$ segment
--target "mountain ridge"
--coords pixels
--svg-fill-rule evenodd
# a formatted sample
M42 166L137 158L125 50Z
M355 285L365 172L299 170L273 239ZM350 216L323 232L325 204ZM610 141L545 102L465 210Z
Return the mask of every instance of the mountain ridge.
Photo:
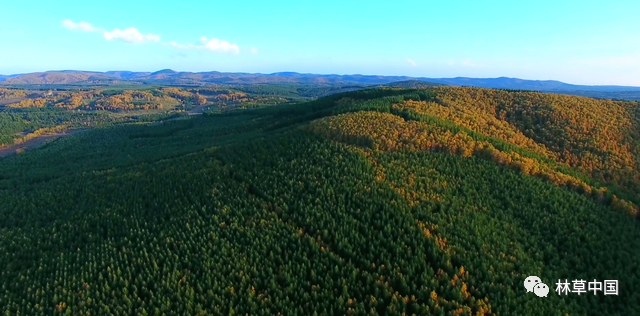
M22 85L73 84L112 83L125 81L154 84L192 84L196 85L215 84L279 84L283 83L296 84L325 84L330 85L345 84L377 85L405 81L418 81L457 86L472 86L486 88L532 90L551 92L591 91L598 92L625 92L629 91L640 92L640 87L632 86L606 85L580 85L567 83L556 80L533 80L507 77L487 78L456 77L452 78L437 78L402 76L393 76L350 74L318 74L291 72L259 73L221 72L216 71L200 72L185 72L168 69L152 72L116 71L97 72L93 71L61 70L9 75L0 75L0 85Z

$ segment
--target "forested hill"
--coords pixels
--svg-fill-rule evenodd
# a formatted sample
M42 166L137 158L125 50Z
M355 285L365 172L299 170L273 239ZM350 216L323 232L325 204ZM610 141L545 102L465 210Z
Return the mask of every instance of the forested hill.
M4 315L507 315L640 315L640 232L637 222L640 186L640 104L561 95L476 88L430 87L413 89L379 88L336 94L310 102L245 110L223 111L153 125L135 124L97 129L53 142L39 149L0 161L0 305ZM554 293L558 279L594 281L619 280L619 295ZM522 282L534 274L551 288L546 299L526 292Z
M470 86L488 88L528 90L562 93L603 98L614 98L632 100L640 100L640 87L603 85L598 86L588 85L576 85L553 80L530 80L504 77L496 78L468 78L464 77L448 78L434 78L401 76L314 74L290 72L281 72L268 74L252 73L236 73L212 71L206 72L183 72L166 69L154 72L110 71L106 72L76 71L72 70L31 73L6 76L0 76L0 85L10 87L31 87L36 86L43 88L64 84L82 85L101 85L105 86L123 84L143 85L147 84L156 85L186 85L195 86L215 84L238 85L251 85L256 84L334 86L348 85L369 86L415 81L424 82L428 85L437 84L457 86Z

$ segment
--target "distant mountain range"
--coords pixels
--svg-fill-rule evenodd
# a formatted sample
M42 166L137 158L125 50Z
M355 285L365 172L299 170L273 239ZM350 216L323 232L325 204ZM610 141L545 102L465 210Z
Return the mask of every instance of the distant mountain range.
M590 91L609 92L632 91L640 91L640 87L626 86L602 85L575 85L553 80L529 80L514 78L503 77L497 78L474 78L458 77L456 78L418 78L418 80L423 80L436 83L459 86L472 86L489 88L510 89L535 90L540 91Z
M8 78L13 78L11 77L20 76L18 75L0 75L0 83L4 80Z
M153 72L112 71L104 72L75 71L71 70L41 72L6 76L0 75L0 85L60 85L69 84L80 85L129 83L134 84L188 85L224 84L232 85L237 84L290 84L313 85L384 85L400 82L423 82L459 86L470 86L505 89L534 90L548 92L573 92L584 91L606 93L631 92L640 92L640 87L622 86L597 86L575 85L553 80L541 81L502 77L498 78L435 78L399 76L357 75L334 75L304 74L293 72L283 72L268 74L209 72L179 72L169 69Z

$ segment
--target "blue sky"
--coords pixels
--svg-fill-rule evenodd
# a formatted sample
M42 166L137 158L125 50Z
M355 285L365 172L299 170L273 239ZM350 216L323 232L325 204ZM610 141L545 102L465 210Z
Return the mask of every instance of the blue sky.
M580 84L601 84L640 85L640 1L543 0L533 1L452 0L448 1L362 1L358 0L288 1L281 0L259 1L163 1L157 0L65 1L20 0L16 1L0 1L0 74L6 74L67 69L104 71L111 70L152 71L168 68L180 71L278 72L287 71L314 73L401 75L432 77L517 77L527 79L551 79Z

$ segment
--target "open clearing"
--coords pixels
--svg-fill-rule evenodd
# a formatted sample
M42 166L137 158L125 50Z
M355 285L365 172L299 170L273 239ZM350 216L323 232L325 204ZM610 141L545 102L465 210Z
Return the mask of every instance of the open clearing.
M0 148L0 157L5 157L15 155L18 151L23 150L30 150L39 147L48 142L57 139L61 137L69 136L81 132L89 130L89 127L84 129L80 129L72 130L66 132L53 134L42 135L33 139L27 141L23 143L11 145L9 146Z

